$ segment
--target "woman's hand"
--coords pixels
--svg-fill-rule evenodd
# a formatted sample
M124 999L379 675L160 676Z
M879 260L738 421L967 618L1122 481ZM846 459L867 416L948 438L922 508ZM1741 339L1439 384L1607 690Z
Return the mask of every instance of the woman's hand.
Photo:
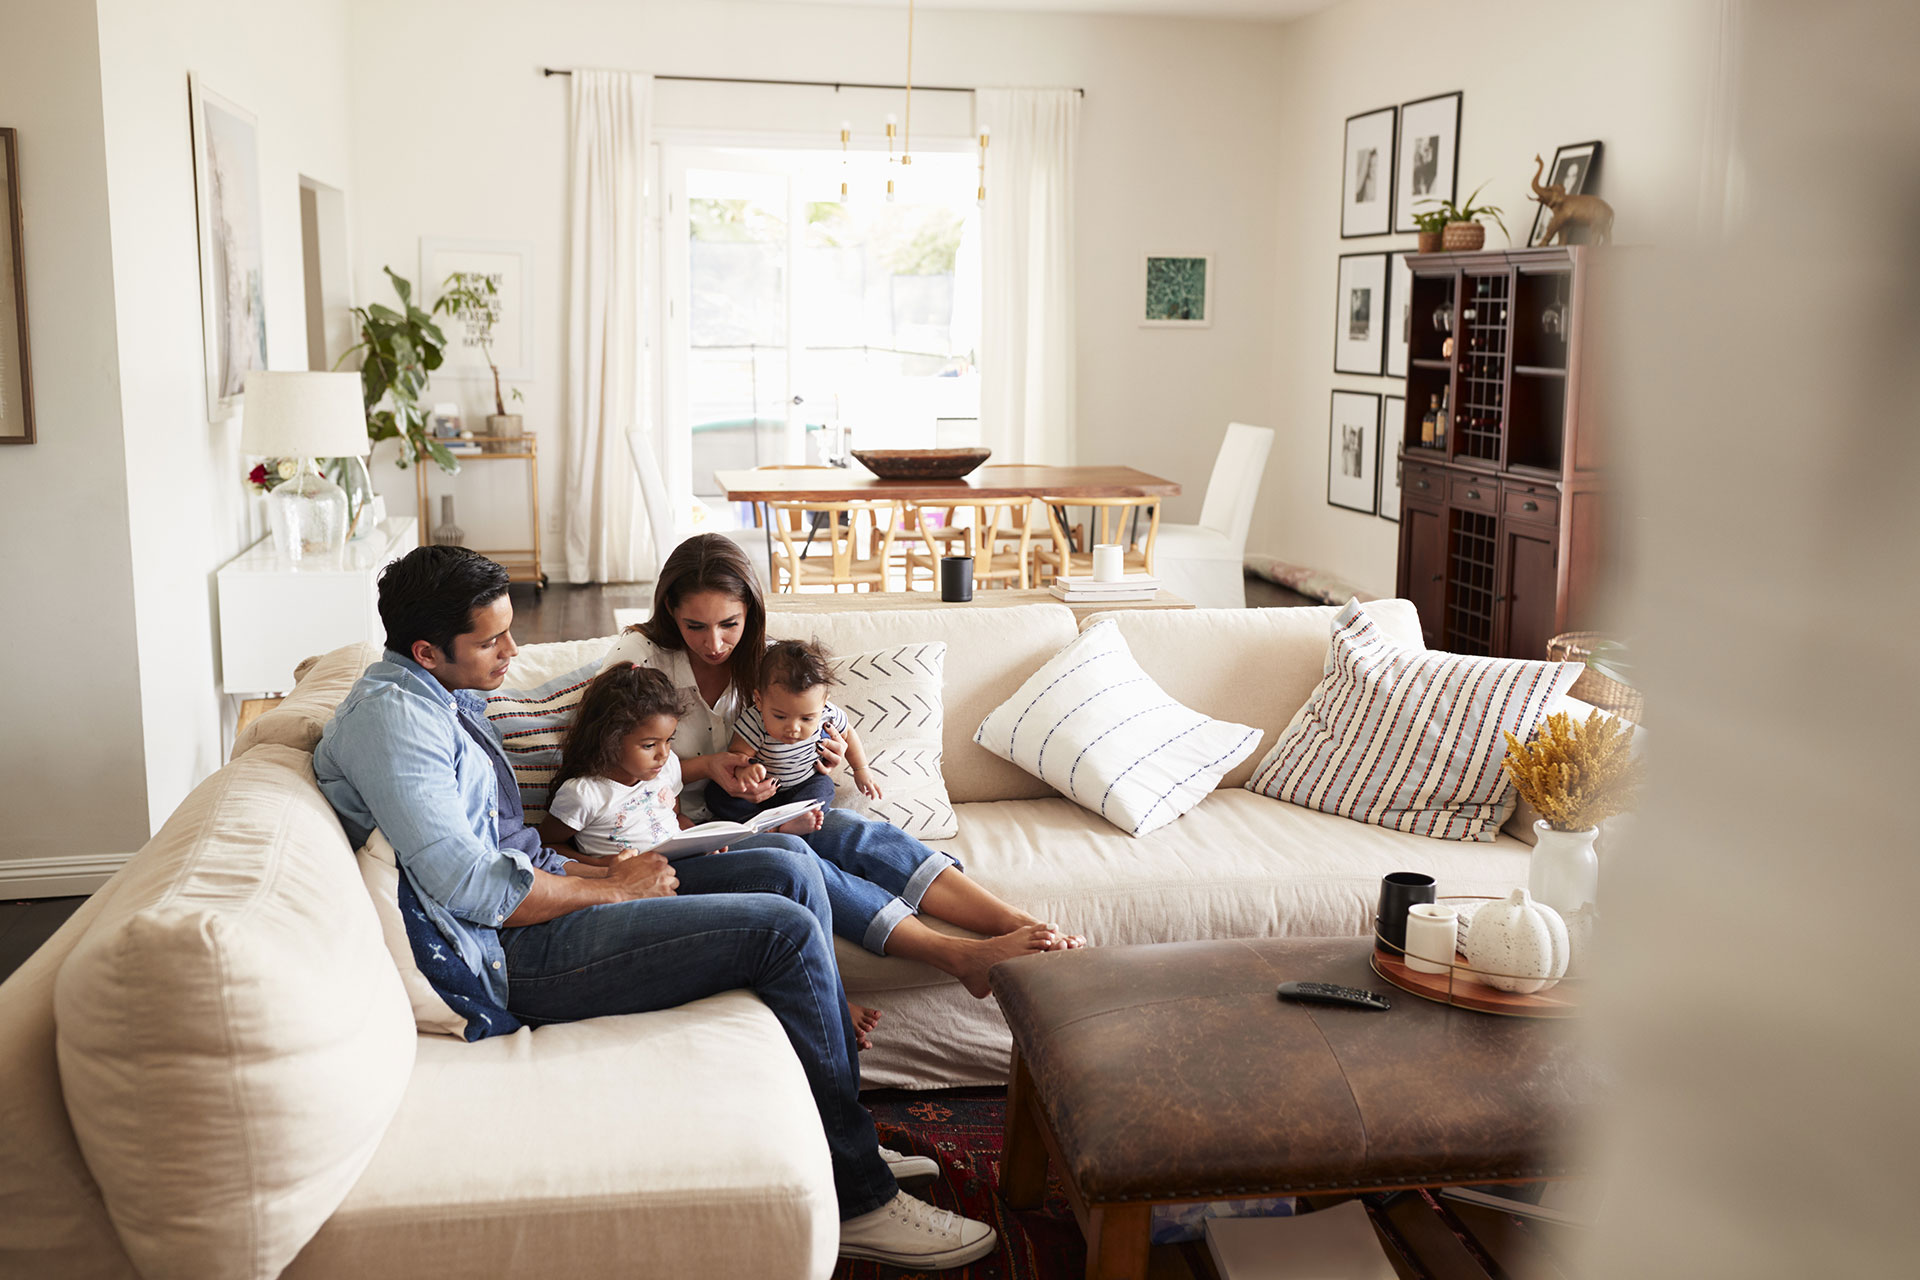
M763 771L757 782L752 780L752 775L746 772L755 763L750 755L733 752L721 752L705 758L709 764L709 779L722 787L729 795L755 803L763 802L772 796L776 789L771 780L765 777Z
M843 734L829 726L823 730L819 748L820 758L816 765L817 773L830 774L842 764L846 755L847 743Z

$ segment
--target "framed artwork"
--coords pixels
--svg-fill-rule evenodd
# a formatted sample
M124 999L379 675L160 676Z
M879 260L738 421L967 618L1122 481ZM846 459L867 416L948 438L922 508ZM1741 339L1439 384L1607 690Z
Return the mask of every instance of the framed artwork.
M1408 261L1411 252L1400 251L1391 253L1387 298L1388 304L1386 373L1390 376L1404 378L1407 374L1410 349L1412 293L1412 275Z
M1211 255L1147 254L1144 260L1144 305L1140 323L1142 327L1208 327L1211 322Z
M1392 230L1392 172L1398 108L1388 107L1347 118L1345 130L1341 238L1349 238L1385 234Z
M1568 195L1598 194L1597 180L1602 154L1602 142L1592 141L1559 147L1541 183L1546 186L1564 186ZM1528 245L1541 245L1543 232L1553 216L1543 203L1538 206Z
M1395 176L1395 232L1415 232L1414 215L1422 210L1414 206L1428 200L1455 200L1456 194L1460 121L1463 93L1458 91L1401 105L1400 143Z
M1378 376L1383 373L1386 344L1387 310L1386 292L1388 253L1340 255L1339 261L1336 318L1336 336L1334 372Z
M1379 478L1378 516L1399 523L1402 470L1399 446L1403 434L1406 402L1404 397L1390 395L1383 398L1383 414L1379 437L1377 470Z
M254 115L207 88L198 76L189 74L199 238L203 324L210 420L221 421L238 412L247 372L268 367L263 270L261 181L256 119Z
M1375 513L1377 500L1376 479L1381 398L1378 394L1336 390L1332 392L1328 460L1328 504L1371 515Z
M33 408L24 269L23 226L17 159L17 134L13 128L0 128L0 444L33 444L36 439Z
M423 237L421 243L420 305L430 310L447 288L448 277L459 271L491 276L498 291L498 309L489 340L491 355L503 381L529 381L533 376L533 308L531 292L534 252L532 242L475 240ZM486 356L463 322L444 315L438 320L448 341L443 362L434 377L491 377Z

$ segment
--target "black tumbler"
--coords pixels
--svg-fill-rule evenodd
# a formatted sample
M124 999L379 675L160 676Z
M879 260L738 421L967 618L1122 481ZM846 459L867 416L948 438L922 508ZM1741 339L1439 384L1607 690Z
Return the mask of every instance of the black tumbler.
M1408 910L1414 905L1436 902L1436 882L1430 875L1405 871L1387 874L1381 882L1377 921L1377 931L1382 944L1396 954L1404 954Z
M973 583L974 561L970 556L943 556L940 561L941 600L948 602L967 602L973 599Z

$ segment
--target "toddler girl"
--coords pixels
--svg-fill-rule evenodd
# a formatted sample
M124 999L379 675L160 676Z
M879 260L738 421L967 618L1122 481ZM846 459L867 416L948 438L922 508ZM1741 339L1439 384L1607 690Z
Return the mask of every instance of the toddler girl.
M684 704L665 673L624 662L598 675L584 692L563 743L561 764L555 776L541 836L554 846L571 839L582 860L603 865L622 855L642 852L677 834L684 824L678 817L676 798L682 786L680 762L670 748Z

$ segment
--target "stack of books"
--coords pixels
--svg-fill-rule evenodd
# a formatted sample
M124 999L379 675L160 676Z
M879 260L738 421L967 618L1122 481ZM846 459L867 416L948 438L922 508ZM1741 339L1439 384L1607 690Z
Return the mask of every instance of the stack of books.
M1053 581L1050 590L1055 597L1069 604L1088 603L1147 601L1155 598L1160 586L1158 579L1143 573L1129 573L1117 581L1100 581L1088 576L1060 576Z

